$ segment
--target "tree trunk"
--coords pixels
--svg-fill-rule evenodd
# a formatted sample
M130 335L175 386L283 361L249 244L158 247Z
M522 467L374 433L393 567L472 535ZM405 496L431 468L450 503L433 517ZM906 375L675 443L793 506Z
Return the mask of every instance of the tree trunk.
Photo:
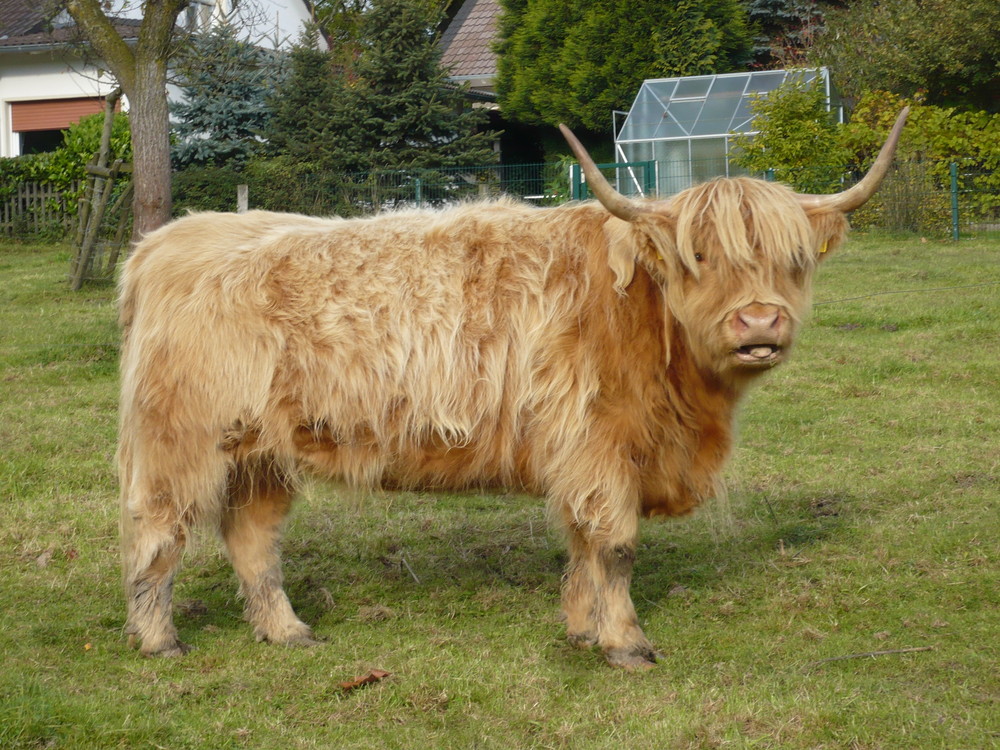
M143 0L143 17L135 49L126 45L113 26L99 0L65 0L67 9L104 63L113 73L128 99L133 151L134 209L133 241L168 221L171 211L171 175L166 74L175 21L188 0Z
M154 230L169 220L171 212L171 175L168 108L166 94L166 62L141 61L136 72L136 85L133 92L129 92L131 134L132 138L135 194L133 201L133 241Z

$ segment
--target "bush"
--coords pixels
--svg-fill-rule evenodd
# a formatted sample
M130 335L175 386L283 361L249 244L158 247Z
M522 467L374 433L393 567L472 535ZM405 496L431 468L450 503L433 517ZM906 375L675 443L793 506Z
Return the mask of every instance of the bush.
M86 166L99 151L104 122L104 115L99 113L82 118L64 131L62 146L50 154L47 166L48 173L47 180L68 188L75 181L87 179ZM129 122L126 114L119 112L114 115L110 145L109 164L118 159L129 163L132 158L132 148Z
M867 168L873 160L893 121L903 106L910 104L911 112L899 146L896 162L914 173L919 173L927 192L948 193L951 188L950 163L961 162L963 202L969 203L975 217L985 220L995 220L1000 214L1000 114L962 111L951 108L923 105L919 99L909 100L884 92L869 92L860 99L850 122L843 130L842 141L862 168ZM916 205L912 210L916 215L922 209Z
M6 199L16 194L18 184L23 182L44 181L48 179L47 159L52 155L49 154L35 154L16 157L0 159L0 200Z
M733 139L736 153L732 161L753 173L773 172L774 178L791 186L799 192L817 194L830 193L840 189L845 167L850 161L849 153L839 140L839 127L828 109L823 79L818 76L808 83L800 77L790 77L783 85L763 96L755 97L749 107L754 115L753 125L756 135L737 134Z
M173 173L173 215L180 215L188 211L235 211L237 207L237 186L245 183L248 187L250 208L318 215L353 215L361 212L354 207L352 196L358 192L357 182L349 176L320 171L310 162L298 162L286 156L269 159L257 159L246 164L242 170L231 167L192 167Z
M951 233L950 191L937 184L931 169L923 162L903 160L890 171L876 195L863 206L849 215L852 228L863 230L880 228L894 230L913 231L923 235L945 237Z
M50 182L64 192L68 211L75 213L77 200L81 197L87 176L86 166L100 149L100 141L103 128L103 114L95 114L82 118L63 132L63 143L56 151L22 156L0 160L0 199L8 197L16 191L17 184L21 182ZM121 159L127 163L132 157L130 130L127 115L116 112L112 130L110 160Z
M242 174L235 170L219 167L191 167L174 173L172 180L172 209L175 217L190 211L235 211L237 204L237 185L246 181Z

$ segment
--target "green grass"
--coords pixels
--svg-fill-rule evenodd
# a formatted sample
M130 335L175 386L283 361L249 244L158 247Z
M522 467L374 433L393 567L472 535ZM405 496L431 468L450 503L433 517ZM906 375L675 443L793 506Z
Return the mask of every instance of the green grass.
M175 594L180 635L197 649L181 660L146 660L127 648L122 632L114 468L117 337L111 288L66 291L67 249L0 245L0 447L0 748L984 748L1000 746L1000 591L997 586L1000 531L1000 240L965 240L956 244L857 236L820 271L814 312L792 363L775 371L750 397L741 416L741 441L728 471L729 497L689 520L645 524L632 592L646 632L665 654L655 671L625 674L564 643L557 593L564 556L557 536L546 530L541 501L513 495L403 493L355 494L324 484L311 485L293 512L285 546L287 589L299 613L326 643L316 649L286 649L256 644L242 619L233 576L214 538L203 539L188 552ZM383 682L345 694L337 686L375 667L393 673ZM932 650L829 661L839 656L927 647Z

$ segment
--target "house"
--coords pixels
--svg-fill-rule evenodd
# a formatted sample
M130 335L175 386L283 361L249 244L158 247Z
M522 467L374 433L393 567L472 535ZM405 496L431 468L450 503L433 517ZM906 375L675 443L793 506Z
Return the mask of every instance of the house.
M502 164L537 164L546 160L544 142L564 144L556 128L515 123L505 119L497 103L496 85L497 69L497 55L494 49L502 10L499 0L457 0L455 13L443 28L440 39L443 66L450 71L450 81L469 86L467 95L473 102L473 106L489 110L489 128L501 132L499 147Z
M460 5L455 15L447 25L441 35L442 65L451 72L450 79L454 82L468 85L472 94L483 102L495 102L495 81L497 70L497 57L492 47L497 31L497 23L501 10L499 0L464 0Z
M64 11L50 19L38 0L0 0L0 158L53 149L61 143L61 131L84 116L103 111L104 97L115 88L114 79L94 56L70 17ZM227 18L239 29L243 38L274 48L288 45L297 39L305 22L312 18L312 9L308 0L245 0L237 5L231 0L194 0L178 18L178 27L188 30L204 29L221 18ZM129 44L137 42L141 11L117 0L111 6L120 8L113 25Z

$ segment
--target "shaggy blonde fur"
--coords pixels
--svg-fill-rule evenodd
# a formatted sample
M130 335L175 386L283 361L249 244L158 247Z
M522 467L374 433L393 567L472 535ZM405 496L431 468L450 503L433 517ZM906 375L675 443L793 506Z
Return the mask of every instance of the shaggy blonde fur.
M683 515L712 494L730 447L734 407L750 380L765 368L745 366L733 354L762 336L785 353L808 306L810 280L821 250L841 242L845 224L840 213L805 214L787 188L738 178L712 182L681 194L669 206L626 224L593 202L542 210L507 201L469 204L441 211L406 211L353 221L267 213L191 215L148 235L130 256L121 278L122 369L120 461L124 564L130 631L148 654L183 652L170 616L170 585L190 526L201 522L220 528L241 582L248 616L259 639L285 643L311 643L310 629L296 617L281 587L278 539L297 476L303 469L365 485L444 488L507 486L546 496L552 517L566 528L571 553L562 597L571 641L582 646L599 645L612 663L632 668L652 663L655 653L639 627L628 591L639 515Z

